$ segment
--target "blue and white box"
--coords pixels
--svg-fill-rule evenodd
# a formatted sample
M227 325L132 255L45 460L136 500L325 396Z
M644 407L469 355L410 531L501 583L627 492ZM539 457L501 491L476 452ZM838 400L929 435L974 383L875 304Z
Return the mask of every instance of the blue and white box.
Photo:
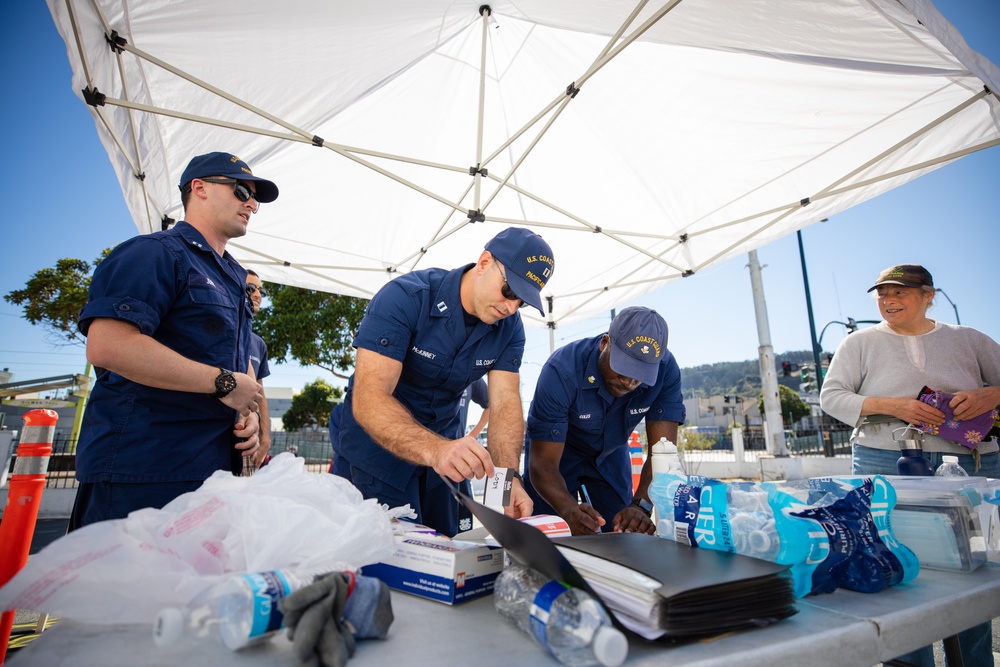
M503 549L490 545L450 539L444 536L409 533L395 536L396 550L390 557L382 562L366 566L362 570L362 574L379 578L391 588L451 605L493 593L495 579L503 568Z

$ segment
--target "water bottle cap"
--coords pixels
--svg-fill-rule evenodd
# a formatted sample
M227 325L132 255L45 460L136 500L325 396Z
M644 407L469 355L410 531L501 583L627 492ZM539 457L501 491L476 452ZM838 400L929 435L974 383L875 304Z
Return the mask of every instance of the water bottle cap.
M769 534L763 530L756 530L750 533L749 540L750 546L753 551L757 553L765 553L769 551L771 547L771 538Z
M606 626L601 626L596 631L593 644L594 655L603 667L618 667L625 661L628 651L628 642L623 633L614 627Z
M175 607L169 607L161 610L158 615L154 624L154 641L157 646L164 647L172 645L180 639L186 624L183 612L179 609Z
M943 463L951 463L958 464L958 457L953 455L943 455L942 458Z
M654 444L651 450L653 454L672 454L677 453L677 449L676 445L665 437L662 437L658 442Z

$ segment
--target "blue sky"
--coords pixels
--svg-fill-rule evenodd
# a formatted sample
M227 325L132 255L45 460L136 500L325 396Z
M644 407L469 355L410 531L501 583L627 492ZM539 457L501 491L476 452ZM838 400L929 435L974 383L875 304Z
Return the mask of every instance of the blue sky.
M0 294L22 287L34 272L68 256L92 261L102 249L137 234L87 107L73 94L65 46L55 30L45 2L0 2L0 67L7 97L0 109L6 157L0 158L4 200L0 215ZM1000 224L997 190L1000 179L1000 146L969 156L802 232L817 330L833 320L878 319L877 306L865 291L885 266L908 262L924 264L957 307L960 320L1000 341ZM682 366L757 358L758 341L747 262L745 256L671 284L632 303L657 308L670 326L669 346ZM759 249L774 352L809 349L810 338L798 245L794 234ZM55 346L42 329L25 323L18 308L0 300L0 369L9 368L18 381L83 371L85 360L82 346ZM958 28L972 48L1000 64L1000 3L996 0L938 0L937 7ZM531 329L528 336L523 375L527 400L549 349L549 332ZM332 379L325 371L290 364L272 365L271 386L299 387L317 378ZM596 318L556 331L556 346L607 330L608 316ZM822 339L825 350L833 351L846 332L841 325L831 324ZM956 311L940 295L931 316L954 324Z

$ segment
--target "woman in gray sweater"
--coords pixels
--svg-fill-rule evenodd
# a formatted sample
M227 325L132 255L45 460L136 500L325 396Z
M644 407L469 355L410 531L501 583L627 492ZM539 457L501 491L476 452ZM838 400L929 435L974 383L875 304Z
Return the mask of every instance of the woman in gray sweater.
M877 290L878 304L883 323L847 336L838 347L823 384L820 407L828 414L852 426L853 473L897 475L896 463L900 449L891 432L910 423L943 424L945 414L916 398L923 387L956 394L950 403L955 419L966 420L982 415L1000 404L1000 345L984 334L972 328L941 323L925 316L936 295L931 274L920 265L896 265L883 271L870 291ZM958 455L960 463L970 475L1000 477L1000 456L995 439L982 440L973 451L940 437L924 434L922 440L925 455L936 469L944 454ZM992 664L990 623L960 633L959 638L966 664ZM929 646L901 658L918 665L935 665Z

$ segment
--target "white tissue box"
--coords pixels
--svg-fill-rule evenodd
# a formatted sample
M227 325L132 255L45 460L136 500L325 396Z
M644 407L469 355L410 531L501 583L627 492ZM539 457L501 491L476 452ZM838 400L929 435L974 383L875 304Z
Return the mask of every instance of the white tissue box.
M503 568L503 549L491 545L454 540L443 536L409 533L395 536L396 550L386 561L363 567L362 574L379 578L391 588L451 605L492 593L495 579Z

